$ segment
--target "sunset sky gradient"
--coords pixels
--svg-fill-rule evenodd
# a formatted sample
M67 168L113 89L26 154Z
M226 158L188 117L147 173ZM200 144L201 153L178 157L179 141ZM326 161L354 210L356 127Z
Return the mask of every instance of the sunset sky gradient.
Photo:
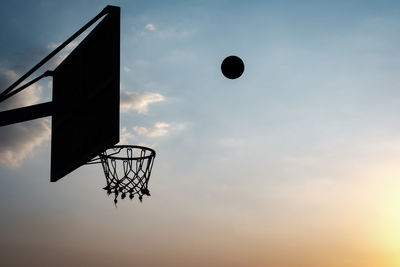
M47 118L0 128L0 253L4 266L249 266L298 267L399 267L400 261L400 2L394 1L82 1L32 1L4 0L0 12L0 91L11 84L109 4L121 6L121 143L150 145L158 152L149 186L152 196L144 198L143 202L123 200L116 207L102 188L106 183L100 166L83 166L57 183L50 183L50 161L51 119ZM2 110L49 101L51 97L51 79L44 80L0 105ZM220 72L221 60L230 55L241 56L246 66L243 76L236 80L227 80ZM31 78L57 66L80 41L76 40Z

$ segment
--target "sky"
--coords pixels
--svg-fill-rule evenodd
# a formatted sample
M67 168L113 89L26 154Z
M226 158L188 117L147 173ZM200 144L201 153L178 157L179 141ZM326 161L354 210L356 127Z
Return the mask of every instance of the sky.
M109 4L121 7L121 98L120 115L121 143L146 145L158 151L149 185L151 196L140 201L120 200L117 207L104 190L105 179L100 165L83 166L56 183L50 183L51 117L0 128L0 251L2 262L7 266L173 266L388 267L400 266L400 79L400 4L396 1L105 1L15 1L3 0L0 12L0 90L4 90ZM0 105L1 111L51 100L52 80L46 78ZM236 80L225 79L220 70L221 61L229 55L239 56L245 62L245 73ZM80 37L30 78L53 69L77 46Z

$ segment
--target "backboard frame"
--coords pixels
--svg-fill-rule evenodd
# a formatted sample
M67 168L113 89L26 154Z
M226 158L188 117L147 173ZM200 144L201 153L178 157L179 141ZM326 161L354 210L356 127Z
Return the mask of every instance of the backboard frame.
M107 13L99 23L87 36L53 72L53 109L52 128L50 181L55 182L88 162L101 153L119 142L120 67L120 7L106 6ZM110 74L110 77L100 84L96 81L104 78L103 73L94 73L89 67L88 57L99 64L93 65L93 69L102 71L97 58L92 52L96 53L97 49L102 52L101 45L111 46L111 55L103 56L109 60L104 63L105 75ZM111 36L111 40L105 38L102 43L94 46L93 42L103 34ZM96 133L102 133L104 138L96 143Z

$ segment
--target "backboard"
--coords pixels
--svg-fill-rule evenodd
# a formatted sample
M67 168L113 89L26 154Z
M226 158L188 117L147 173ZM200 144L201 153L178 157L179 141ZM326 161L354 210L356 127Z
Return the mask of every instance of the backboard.
M120 71L120 7L110 7L109 12L102 20L54 71L53 78L53 97L54 111L52 119L51 164L51 181L54 182L83 165L102 152L119 142L119 121L120 87L119 75Z

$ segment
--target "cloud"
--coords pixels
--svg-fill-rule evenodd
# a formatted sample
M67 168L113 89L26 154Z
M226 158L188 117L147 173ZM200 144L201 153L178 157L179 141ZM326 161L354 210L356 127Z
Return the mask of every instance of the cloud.
M14 59L14 63L12 65L8 65L8 67L17 73L21 74L26 72L61 44L62 43L57 43L51 42L45 46L38 48L33 48L22 51L17 52L13 54ZM79 45L80 41L73 41L70 43L56 55L45 64L43 68L49 69L53 69L69 55L73 49ZM85 38L83 34L82 39Z
M34 120L22 123L20 123L0 128L0 162L6 166L14 168L19 167L28 156L31 156L34 150L45 141L49 140L50 134L50 122L47 120L40 119L42 120Z
M55 68L59 65L68 57L69 53L65 53L61 54L55 57L52 61L51 67L54 68Z
M73 41L70 43L65 47L56 55L51 59L49 67L52 68L52 69L57 67L62 61L66 59L71 52L79 45L80 41ZM47 50L52 51L58 47L62 43L57 43L51 42L46 46Z
M38 103L40 100L40 96L42 92L42 86L34 84L27 88L23 91L11 97L5 101L0 104L0 111L12 109L32 105ZM13 70L0 71L0 87L2 91L10 85L17 77L17 73ZM23 85L23 83L19 85Z
M50 138L50 121L43 119L39 119L21 123L15 124L3 127L0 127L0 163L13 168L21 166L25 159L33 154L34 150ZM15 64L12 68L8 69L0 68L0 92L6 88L20 76L19 74L26 71L31 62L39 60L37 59L50 50L53 50L61 44L59 43L50 43L44 48L37 50L31 50L18 53L16 57L18 62L24 62L19 64ZM32 105L40 102L42 93L42 86L38 84L34 84L27 88L23 91L13 96L0 104L0 111L8 110ZM74 41L67 45L47 66L47 68L53 68L60 64L80 42ZM47 86L51 87L51 83Z
M155 143L150 144L145 142L141 142L137 143L137 137L132 133L134 132L129 131L126 127L122 127L120 135L120 142L117 144L122 145L128 145L133 144L141 146L149 147L153 147L153 148L157 146L157 144Z
M34 66L35 65L43 58L48 54L48 50L44 47L39 47L41 48L33 48L27 49L23 51L20 51L13 53L13 61L12 66L8 65L8 68L13 70L14 71L19 74L24 73Z
M126 92L122 92L121 95L121 101L120 105L121 108L121 112L127 112L133 110L137 111L139 113L145 113L148 111L148 107L150 104L165 101L165 97L163 95L156 93L144 93Z
M147 24L145 27L146 30L152 31L156 30L155 26L152 24Z
M67 45L67 46L62 49L65 51L71 51L78 46L79 42L80 41L72 41L72 42ZM56 43L52 42L48 44L46 48L49 50L53 50L55 49L63 43Z
M128 67L124 66L123 69L125 72L129 72L132 70Z
M31 155L35 149L50 137L50 124L48 120L40 119L22 123L15 124L3 127L0 127L0 163L10 167L19 167L27 157ZM1 110L7 110L27 106L38 103L40 100L40 96L42 91L42 87L37 85L32 85L32 86L8 99L0 105ZM0 71L0 88L5 88L18 76L14 70Z
M133 140L135 140L135 136L129 131L128 130L126 127L122 127L120 135L120 140L119 144L128 144L132 143Z
M165 28L161 30L158 30L156 36L159 39L164 40L170 39L178 40L176 39L182 40L180 39L185 39L193 35L196 31L194 30L183 29L182 27L168 27L170 28Z
M13 70L8 70L4 72L5 78L7 80L12 80L16 79L17 75L15 71Z
M173 132L177 132L183 130L185 125L181 124L174 123L156 122L152 128L147 128L138 126L134 126L133 129L137 134L152 138L165 136Z

